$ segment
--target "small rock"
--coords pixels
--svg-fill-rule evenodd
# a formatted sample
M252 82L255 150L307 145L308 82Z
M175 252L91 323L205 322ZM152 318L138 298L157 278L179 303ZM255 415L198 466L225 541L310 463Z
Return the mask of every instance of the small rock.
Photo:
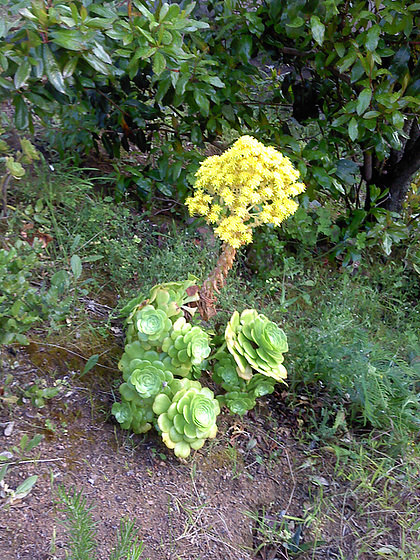
M2 460L9 460L13 458L13 453L6 451L1 452L0 450L0 456Z
M12 434L14 426L14 422L13 421L7 423L5 428L4 431L4 436L8 437Z

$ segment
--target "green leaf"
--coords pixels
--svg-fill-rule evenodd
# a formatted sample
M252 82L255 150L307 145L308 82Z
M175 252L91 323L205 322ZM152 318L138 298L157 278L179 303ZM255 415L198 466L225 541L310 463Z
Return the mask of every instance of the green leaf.
M232 47L235 53L243 59L243 60L248 61L251 57L253 46L254 41L251 35L247 34L248 35L242 35L234 40Z
M385 255L388 256L391 254L393 241L391 236L386 233L385 234L381 242Z
M9 465L5 464L7 465L3 465L3 466L0 470L0 482L4 479L7 473L8 467ZM11 458L12 457L8 457L6 460L6 456L2 454L0 454L0 461L7 460Z
M205 75L207 76L203 76L202 80L216 87L221 88L225 87L225 83L221 81L221 80L219 77L215 76L211 76Z
M334 47L339 57L343 58L346 51L346 48L344 44L340 43L336 43L335 42Z
M43 437L41 434L37 434L32 438L26 446L25 451L25 452L29 452L30 451L38 445L42 441Z
M99 355L97 354L93 355L88 359L88 360L82 373L82 375L84 375L90 371L97 363L99 358Z
M194 98L197 104L200 109L200 111L204 116L208 115L209 111L209 100L207 96L200 90L195 88L194 93Z
M364 118L365 119L372 119L378 117L380 114L380 112L375 110L371 111L366 112L363 116Z
M345 182L349 184L354 184L358 182L358 178L360 171L359 167L355 161L348 159L339 159L336 164L337 169L336 171L336 175Z
M16 498L21 497L23 497L29 493L36 482L38 478L38 476L37 475L33 475L25 480L21 485L19 485L15 492Z
M79 19L78 14L77 8L75 4L73 3L71 3L70 6L72 17L75 23L77 23Z
M20 442L20 448L22 452L23 452L26 447L27 441L28 443L29 438L27 434L24 434L21 439Z
M353 117L350 121L348 127L348 132L351 140L354 141L358 138L358 125L357 120Z
M162 53L158 51L157 51L153 57L153 61L152 65L153 71L155 74L159 76L165 70L166 66L166 60Z
M107 64L113 65L113 61L109 55L101 45L97 44L93 49L93 54L100 60Z
M77 30L65 29L61 29L56 31L52 31L50 34L56 44L66 49L73 51L81 51L84 45L82 41L80 40L81 36L80 32Z
M20 64L16 73L14 77L14 84L16 89L19 89L26 84L31 72L31 65L28 60L23 60L21 64Z
M286 23L286 26L293 28L298 28L302 26L305 22L304 23L304 19L299 16L296 16L290 23Z
M356 107L357 114L360 116L361 115L366 111L370 104L372 97L372 91L368 88L366 88L359 94Z
M324 40L325 32L325 27L324 25L317 16L312 16L310 21L311 23L311 27L312 35L315 41L321 46L322 46Z
M25 97L36 107L34 108L40 109L47 112L51 112L53 105L51 100L49 99L44 98L39 95L35 93L29 92L25 92Z
M45 43L42 46L42 52L45 69L47 75L51 83L55 89L61 93L66 93L66 90L64 80L60 70L52 52L51 51L49 45Z
M73 274L75 280L76 280L81 276L82 270L82 263L80 257L77 255L73 255L71 258L71 267Z
M408 63L411 57L411 51L409 45L403 45L395 54L390 65L389 70L393 76L395 76L397 79L405 75L408 69Z
M85 61L93 68L98 72L103 75L107 76L112 74L112 67L99 59L92 53L83 53L82 56Z
M10 156L5 158L6 166L7 169L11 176L15 178L16 179L21 179L25 174L25 170L19 162L14 160L14 158Z
M68 288L70 284L70 280L69 275L66 270L60 270L54 274L51 279L51 285L56 288L58 289L59 293L64 293L64 291Z
M1 87L7 90L11 90L14 89L13 86L13 82L10 81L0 77L0 87Z
M68 77L72 76L76 68L79 58L75 56L68 61L63 68L62 73L64 79Z
M407 95L410 96L416 97L420 97L420 79L418 79L412 83L408 88L406 92Z
M370 52L373 52L376 48L377 47L381 31L380 25L376 24L375 24L368 30L365 43L366 50Z
M339 69L342 73L346 71L355 61L357 57L357 53L355 52L351 52L348 54L343 58L339 61L338 66Z
M405 119L403 114L397 111L398 112L393 113L392 116L392 124L396 127L401 130L402 129L404 125Z

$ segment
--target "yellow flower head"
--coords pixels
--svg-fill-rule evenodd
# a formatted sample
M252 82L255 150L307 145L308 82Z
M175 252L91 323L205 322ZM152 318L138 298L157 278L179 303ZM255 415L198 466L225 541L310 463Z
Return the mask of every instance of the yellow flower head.
M263 222L278 225L297 210L298 204L290 198L304 191L305 186L298 181L299 173L294 169L290 160L272 147L267 147L251 136L243 136L236 141L233 146L220 156L212 156L203 161L196 174L195 193L185 201L191 215L203 215L207 222L216 224L215 233L221 239L235 248L252 243L252 230Z

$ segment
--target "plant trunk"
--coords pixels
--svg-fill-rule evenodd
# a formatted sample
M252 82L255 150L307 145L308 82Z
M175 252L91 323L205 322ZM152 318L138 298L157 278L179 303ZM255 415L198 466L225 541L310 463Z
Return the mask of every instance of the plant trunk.
M390 155L385 164L380 166L376 160L372 170L372 175L368 185L374 184L382 190L388 189L388 196L381 202L380 206L388 210L399 213L401 212L403 203L410 187L410 183L413 176L420 168L420 127L416 118L406 123L405 131L409 136L405 141L401 151L391 150Z
M213 292L219 293L219 288L221 289L224 285L228 272L232 268L236 253L236 250L225 242L222 247L222 252L218 260L215 268L209 276L203 283L203 285L199 293L200 297L198 304L199 313L206 322L217 313L215 306L217 300Z

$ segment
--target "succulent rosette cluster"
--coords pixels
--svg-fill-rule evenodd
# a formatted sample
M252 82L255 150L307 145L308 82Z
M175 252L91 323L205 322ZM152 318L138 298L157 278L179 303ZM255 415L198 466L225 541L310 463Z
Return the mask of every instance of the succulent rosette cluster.
M142 294L131 300L120 313L127 317L125 322L127 327L126 342L131 343L138 339L146 349L153 347L159 347L162 341L168 334L174 322L187 311L192 317L196 308L190 306L198 301L198 288L195 277L190 276L188 280L181 282L172 282L156 285L149 291L149 297L145 298Z
M112 413L123 429L129 429L138 434L145 433L151 429L155 418L152 408L152 402L127 401L123 399L122 402L114 402L112 409Z
M255 406L257 398L273 392L276 381L274 378L258 373L253 375L249 382L238 376L237 365L232 355L224 351L216 353L217 361L214 366L213 381L221 385L226 392L222 395L218 395L217 398L222 406L226 406L233 414L243 415Z
M184 377L189 374L193 366L200 366L209 355L211 351L210 344L210 339L207 333L199 326L193 326L186 321L183 316L174 323L172 333L162 342L162 351L168 354L171 359L171 363L179 376Z
M237 364L238 375L247 381L253 377L252 369L256 371L273 378L277 381L283 381L287 376L287 371L283 365L284 358L283 353L288 351L287 339L283 330L265 316L252 309L248 309L239 314L236 310L227 326L225 333L225 338L228 350L233 356Z
M157 417L157 424L162 435L162 439L166 446L174 450L176 456L182 458L188 457L192 449L196 450L201 448L207 438L214 438L217 432L216 420L220 410L219 402L215 399L212 391L207 388L203 388L199 382L186 379L180 379L169 383L166 391L157 396L153 405L153 410Z
M198 381L190 381L187 377L200 371L211 351L209 335L200 327L191 325L184 317L184 313L190 317L195 313L191 304L197 301L197 288L193 280L161 284L152 288L147 299L140 296L131 301L124 310L128 316L126 323L128 327L125 349L118 366L122 373L124 381L119 388L122 402L114 403L112 411L116 419L124 429L131 429L137 433L147 432L154 424L161 431L163 440L172 449L176 444L176 453L181 457L187 456L192 448L197 449L202 446L207 437L214 437L217 429L215 423L220 407L210 390L204 389ZM188 404L187 408L178 410L175 421L177 427L167 431L176 439L172 441L160 424L164 422L154 410L163 397L180 400L185 394L175 394L188 389L189 393L182 401L182 406ZM173 410L173 406L168 412L170 420ZM176 428L180 430L178 436L173 432Z
M197 287L191 279L185 282L176 282L161 284L152 288L147 299L140 296L132 301L124 308L128 317L126 324L128 328L125 349L118 366L122 373L123 381L119 388L121 402L113 403L112 412L123 429L130 429L136 433L145 433L154 426L161 435L163 442L180 458L187 458L193 450L198 450L203 446L206 439L215 437L217 430L216 420L222 406L226 406L232 413L242 415L254 407L258 398L272 392L276 382L284 379L287 373L283 365L283 353L288 350L286 335L276 324L254 310L245 310L242 314L234 313L226 328L225 333L212 341L208 333L200 326L191 324L188 320L193 316L197 299ZM210 389L202 386L195 378L201 375L201 370L213 368L212 381L220 386L224 392L216 397Z

